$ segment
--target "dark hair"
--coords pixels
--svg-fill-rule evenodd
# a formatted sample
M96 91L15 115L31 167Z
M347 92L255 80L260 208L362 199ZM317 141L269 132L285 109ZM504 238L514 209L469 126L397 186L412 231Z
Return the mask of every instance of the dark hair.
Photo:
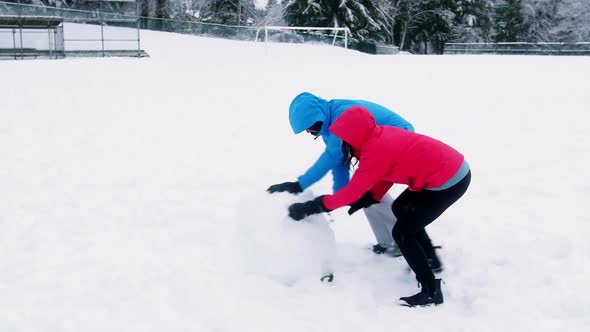
M357 159L353 164L352 162L354 151L353 147L348 143L342 140L343 165L354 166L358 163Z

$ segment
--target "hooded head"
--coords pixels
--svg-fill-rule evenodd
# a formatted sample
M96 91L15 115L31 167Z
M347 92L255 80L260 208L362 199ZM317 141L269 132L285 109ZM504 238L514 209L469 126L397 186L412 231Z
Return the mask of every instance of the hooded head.
M356 151L360 151L369 135L376 126L376 125L373 115L365 108L360 106L356 106L348 109L339 116L329 128L332 133L347 143Z
M312 126L318 122L328 123L329 119L329 113L327 101L312 94L307 92L304 92L295 97L291 103L289 109L289 120L292 128L295 134L299 134ZM324 125L320 131L327 130Z

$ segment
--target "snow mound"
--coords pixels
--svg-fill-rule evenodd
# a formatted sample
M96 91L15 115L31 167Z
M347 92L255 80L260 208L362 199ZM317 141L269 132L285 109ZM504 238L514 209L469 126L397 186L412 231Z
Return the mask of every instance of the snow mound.
M259 193L243 198L236 211L237 237L234 242L240 255L245 270L251 273L258 274L288 285L312 278L317 279L333 272L332 267L335 249L335 240L334 233L329 224L325 214L321 214L308 217L301 221L295 221L287 215L288 206L294 203L307 201L314 197L310 191L297 196L283 193L275 194Z

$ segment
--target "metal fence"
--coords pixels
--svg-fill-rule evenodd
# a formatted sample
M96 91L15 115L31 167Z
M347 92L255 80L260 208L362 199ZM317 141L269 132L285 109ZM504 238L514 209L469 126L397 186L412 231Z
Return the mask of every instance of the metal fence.
M13 16L44 16L61 17L67 22L87 23L92 22L129 21L133 22L137 21L138 11L138 3L134 0L87 0L79 2L85 6L82 8L65 8L39 4L24 3L19 0L2 0L0 3L0 15ZM110 3L116 3L117 7L109 6Z
M265 41L286 42L305 42L305 37L310 38L314 38L314 41L322 42L327 37L332 39L331 44L332 46L340 45L348 49L348 42L349 30L345 28L309 27L277 26L265 26L257 28L256 37L255 36L257 42L260 38Z
M324 43L343 47L347 47L348 43L349 32L334 33L345 29L301 27L273 27L255 26L243 26L219 24L200 21L190 21L171 19L165 19L141 16L140 19L140 27L143 29L186 34L209 37L248 41L253 41L262 40L274 42L297 43ZM264 37L259 37L263 29L265 32Z
M570 56L590 56L590 42L566 43L508 43L446 43L445 46L444 54L487 54L510 55L547 55Z
M13 55L20 52L22 58L25 53L34 54L41 57L56 54L67 56L135 56L139 57L148 55L141 48L140 30L143 29L246 41L255 41L262 26L243 26L219 24L196 20L187 20L166 19L140 16L137 0L86 0L84 9L60 8L48 6L18 3L21 0L0 0L0 53ZM329 28L321 28L317 31L307 30L292 31L284 30L274 30L266 32L266 40L274 42L303 43L325 43L345 47L349 46L349 32L337 34ZM60 28L55 30L53 39L45 44L32 46L25 43L15 43L10 36L18 32L20 36L13 38L26 40L33 39L33 34L39 34L23 27L21 22L40 20L49 17L64 23L82 23L86 26L71 29L59 23ZM16 19L16 26L2 26L2 18ZM121 3L115 7L104 4ZM388 48L385 53L393 53Z
M0 59L19 59L43 57L50 58L59 58L64 56L64 45L63 26L61 20L57 18L49 17L30 19L26 20L21 18L0 17Z
M242 26L218 24L198 21L192 21L147 17L139 16L139 25L141 29L160 31L194 35L221 38L250 41L254 41L256 33L257 27L249 26Z
M139 57L148 55L141 48L138 8L136 0L88 0L85 5L89 10L62 8L5 1L0 1L0 57L20 59L33 57L58 58L66 56L135 56ZM64 23L85 23L84 28L71 29L64 27ZM37 35L44 34L50 35L46 42L41 42ZM117 3L116 8L104 4Z

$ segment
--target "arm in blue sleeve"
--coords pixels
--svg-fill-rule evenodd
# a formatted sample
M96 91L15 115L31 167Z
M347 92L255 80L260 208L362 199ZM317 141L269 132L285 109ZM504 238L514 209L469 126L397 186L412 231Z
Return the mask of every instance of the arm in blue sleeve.
M322 178L333 168L336 163L334 162L335 158L333 158L326 150L319 158L303 175L298 178L299 183L303 190L307 188Z
M334 178L333 187L333 191L335 192L339 190L348 184L350 180L350 170L349 172L350 166L348 165L336 165L332 170L333 180Z
M340 139L332 135L330 135L324 138L326 145L326 149L315 163L302 175L298 179L300 185L304 190L325 176L329 171L342 164L343 158L340 143Z

